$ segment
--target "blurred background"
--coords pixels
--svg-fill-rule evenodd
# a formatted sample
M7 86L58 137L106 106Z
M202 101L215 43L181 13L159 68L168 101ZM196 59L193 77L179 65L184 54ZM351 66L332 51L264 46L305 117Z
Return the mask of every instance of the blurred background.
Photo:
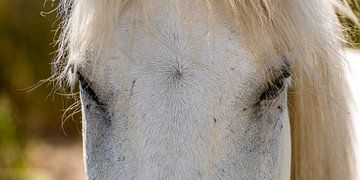
M64 114L64 110L75 101L70 98L53 93L53 86L45 84L29 92L30 88L43 79L47 79L51 74L50 64L56 49L53 42L57 25L56 12L50 13L56 6L57 1L53 2L41 0L0 0L0 180L25 179L47 180L58 179L84 179L83 174L81 144L81 119L79 115Z
M53 43L56 29L58 24L56 11L52 12L57 6L58 1L30 0L0 0L0 180L24 179L47 180L68 179L80 180L84 178L81 142L81 118L79 113L72 115L63 111L75 101L71 97L60 95L53 91L53 86L45 84L29 92L40 80L48 78L51 74L50 64L57 47ZM356 18L360 17L360 1L347 0L352 12L352 18L346 18L338 8L338 14L341 21L347 28L344 32L346 36L353 44L348 47L357 48L360 41L359 24ZM355 52L354 58L358 57ZM354 71L359 72L360 68Z

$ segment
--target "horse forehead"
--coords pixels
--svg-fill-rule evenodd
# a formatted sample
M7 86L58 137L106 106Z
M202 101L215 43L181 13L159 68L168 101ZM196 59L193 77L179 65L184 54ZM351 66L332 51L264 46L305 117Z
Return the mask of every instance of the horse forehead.
M217 13L210 21L208 16L209 14L207 7L193 9L187 13L178 11L172 8L173 4L165 3L157 8L167 9L151 17L149 21L140 21L133 29L131 20L132 16L131 12L125 13L119 20L120 22L115 31L109 35L109 38L103 46L104 52L101 56L101 60L94 64L86 67L95 67L94 80L99 84L99 88L107 89L117 87L125 90L124 86L130 87L133 81L142 77L149 80L154 79L158 80L171 79L175 79L179 77L186 77L191 81L199 81L199 76L203 77L213 82L219 82L225 85L224 81L232 82L228 84L230 89L235 89L238 91L249 91L253 88L252 85L261 81L256 64L255 59L247 49L233 23L227 18ZM139 85L140 80L135 85Z
M106 71L101 71L99 75L103 74L108 81L116 81L111 84L117 83L121 77L127 79L124 81L132 82L138 78L136 85L138 86L141 78L145 79L149 82L154 80L159 82L166 81L170 83L169 79L172 81L184 80L193 81L200 81L205 78L213 82L225 82L223 81L233 82L232 86L238 90L251 89L250 84L242 83L251 80L255 82L259 81L255 60L251 55L231 31L219 30L224 28L220 27L215 33L224 33L209 40L207 35L202 32L193 32L193 36L183 34L165 28L161 30L161 36L155 36L142 32L132 40L132 48L128 52L126 42L118 43L110 48L108 54L104 58L107 62L105 66ZM209 41L216 41L210 45ZM110 80L108 76L111 76Z
M230 22L230 20L222 16L214 16L210 21L207 8L200 8L182 13L173 8L171 3L165 3L157 8L164 10L151 17L150 22L140 22L134 30L129 22L131 15L126 14L120 19L120 23L115 33L111 34L108 42L109 46L104 50L106 51L104 59L122 59L115 62L109 62L113 68L116 63L124 65L124 63L129 63L133 65L138 66L142 64L147 66L151 65L165 67L162 65L177 66L207 65L214 66L219 70L225 66L231 66L226 68L232 70L240 70L239 75L248 73L256 67L254 59L247 49L245 44L243 44L239 34L236 31L235 25Z

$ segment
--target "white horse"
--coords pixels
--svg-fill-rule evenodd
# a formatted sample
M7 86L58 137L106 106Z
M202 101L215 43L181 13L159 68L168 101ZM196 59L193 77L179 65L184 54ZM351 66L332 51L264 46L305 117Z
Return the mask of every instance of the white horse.
M62 0L63 25L58 58L55 62L56 72L54 76L60 79L68 78L71 86L79 79L83 118L84 155L88 179L247 179L349 180L353 179L353 170L349 108L349 96L347 83L343 75L345 68L340 50L341 40L337 20L329 2L312 0L219 0Z

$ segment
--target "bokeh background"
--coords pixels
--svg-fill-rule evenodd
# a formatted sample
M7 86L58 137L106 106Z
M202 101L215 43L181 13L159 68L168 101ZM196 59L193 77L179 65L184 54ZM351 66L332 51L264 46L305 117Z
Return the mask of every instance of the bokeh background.
M81 118L79 113L71 115L72 111L66 114L65 109L75 102L70 96L62 95L53 91L54 86L46 83L34 89L39 81L48 78L51 74L50 64L56 50L56 46L53 42L56 37L56 30L58 26L58 18L55 10L58 0L0 0L0 180L24 179L47 180L68 179L80 180L84 178L81 142ZM352 43L347 45L355 48L359 48L360 36L357 18L360 18L360 1L343 0L348 3L352 12L352 20L345 17L343 13L339 13L340 20L348 28L344 32Z
M0 0L0 180L23 179L49 180L56 179L83 179L81 144L81 119L79 115L64 114L65 109L75 101L70 98L59 94L53 91L54 86L46 83L30 91L40 80L48 78L51 74L50 64L56 50L53 42L58 24L56 12L49 13L56 8L57 1L31 0Z

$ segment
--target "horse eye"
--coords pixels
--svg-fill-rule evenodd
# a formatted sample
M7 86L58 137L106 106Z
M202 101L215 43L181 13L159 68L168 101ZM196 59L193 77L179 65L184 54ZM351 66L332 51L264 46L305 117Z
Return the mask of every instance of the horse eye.
M81 73L77 72L77 78L79 82L81 88L84 89L88 88L89 86L89 84L87 80L83 77Z
M268 84L266 89L262 94L260 97L260 99L261 101L266 100L272 100L279 96L284 89L285 87L285 79L279 79L274 82Z
M91 87L89 82L79 73L78 74L78 78L80 85L80 91L84 93L96 103L99 105L100 105L104 104L100 102L99 98L95 92Z
M269 83L266 88L264 92L261 94L260 99L261 101L266 100L272 100L276 98L282 93L285 88L286 84L286 80L289 76L290 78L290 73L286 72L284 72L281 76L274 81Z

